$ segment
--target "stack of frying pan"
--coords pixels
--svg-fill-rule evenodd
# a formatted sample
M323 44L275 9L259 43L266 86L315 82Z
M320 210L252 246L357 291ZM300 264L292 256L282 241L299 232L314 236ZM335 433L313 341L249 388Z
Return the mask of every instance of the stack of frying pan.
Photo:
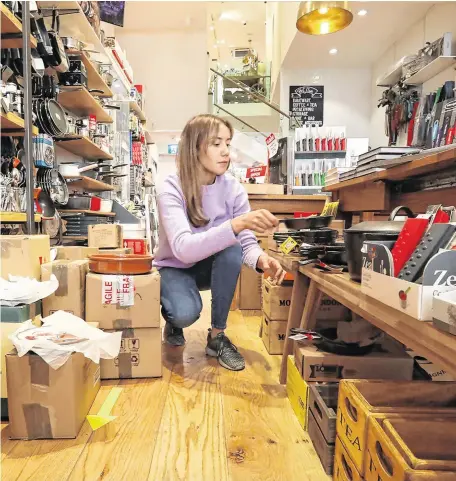
M69 196L68 186L64 178L57 169L39 168L36 177L36 185L49 195L54 203L63 206L67 204Z
M56 100L47 98L44 99L40 98L33 100L32 108L36 116L36 123L41 132L45 133L52 136L60 137L66 134L68 128L66 115L64 110Z

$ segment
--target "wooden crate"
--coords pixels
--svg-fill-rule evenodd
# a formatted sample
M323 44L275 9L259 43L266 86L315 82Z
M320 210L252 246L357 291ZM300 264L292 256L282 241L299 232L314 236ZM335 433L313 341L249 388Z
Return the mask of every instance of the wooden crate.
M285 342L287 325L287 321L272 321L263 313L262 323L261 334L262 339L268 353L272 355L278 355L283 354L283 351Z
M409 464L396 446L396 442L390 438L382 425L388 417L383 420L375 417L370 417L367 439L365 466L365 481L414 481L419 479L437 481L456 479L456 472L448 470L444 471L428 470L414 470ZM420 436L422 445L432 449L430 444L427 443L427 432L422 432ZM409 422L413 424L421 421L423 416L411 415ZM440 422L448 422L447 418L440 418ZM452 445L454 457L454 445ZM396 415L391 415L398 419ZM442 446L441 442L438 446Z
M364 461L367 438L367 421L372 416L379 416L391 413L426 413L438 416L448 413L456 414L456 382L403 381L392 381L342 380L339 389L337 425L337 434L346 447L360 474L364 475Z
M315 418L310 411L308 414L308 433L310 438L319 457L325 473L330 475L333 471L335 446L334 443L327 443L319 427Z
M346 449L340 439L336 436L335 449L334 463L333 474L333 481L363 481L362 477L357 470Z
M383 421L383 429L392 441L409 466L416 470L425 470L452 471L456 473L456 418L443 420L435 419L430 419L410 420L405 416L402 418L388 418Z
M336 425L338 393L339 385L338 383L318 384L310 383L309 408L313 415L320 429L324 436L327 443L334 443L336 438Z

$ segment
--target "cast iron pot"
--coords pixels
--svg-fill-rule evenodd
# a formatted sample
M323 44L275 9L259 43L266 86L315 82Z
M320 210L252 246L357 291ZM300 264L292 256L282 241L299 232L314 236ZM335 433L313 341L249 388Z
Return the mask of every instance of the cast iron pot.
M347 252L347 259L350 278L355 281L361 282L362 264L362 255L361 251L364 241L368 240L383 243L389 246L396 241L404 225L404 221L394 221L395 217L400 211L404 211L410 219L416 217L409 208L404 206L399 206L391 212L390 216L388 221L374 221L362 222L344 230L344 239Z

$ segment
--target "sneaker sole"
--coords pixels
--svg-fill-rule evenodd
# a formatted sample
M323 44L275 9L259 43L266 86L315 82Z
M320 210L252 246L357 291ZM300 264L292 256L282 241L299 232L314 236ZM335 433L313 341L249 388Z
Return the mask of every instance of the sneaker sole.
M238 368L237 369L230 366L229 366L225 363L219 358L218 357L217 352L207 347L206 348L206 354L209 356L217 358L218 361L221 366L228 370L235 371L240 371L245 369L245 366Z
M171 342L167 339L165 339L165 343L168 345L175 347L180 347L185 345L185 341L182 343L173 343Z

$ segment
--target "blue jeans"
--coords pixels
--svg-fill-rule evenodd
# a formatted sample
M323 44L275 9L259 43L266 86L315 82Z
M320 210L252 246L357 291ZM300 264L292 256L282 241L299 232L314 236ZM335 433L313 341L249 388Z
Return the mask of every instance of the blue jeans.
M185 269L166 267L160 269L161 281L161 296L162 314L166 321L176 328L187 328L199 319L202 308L202 301L199 291L211 289L212 295L212 327L225 330L230 307L234 294L242 263L242 249L240 244L236 244L210 257L199 262L190 268Z

